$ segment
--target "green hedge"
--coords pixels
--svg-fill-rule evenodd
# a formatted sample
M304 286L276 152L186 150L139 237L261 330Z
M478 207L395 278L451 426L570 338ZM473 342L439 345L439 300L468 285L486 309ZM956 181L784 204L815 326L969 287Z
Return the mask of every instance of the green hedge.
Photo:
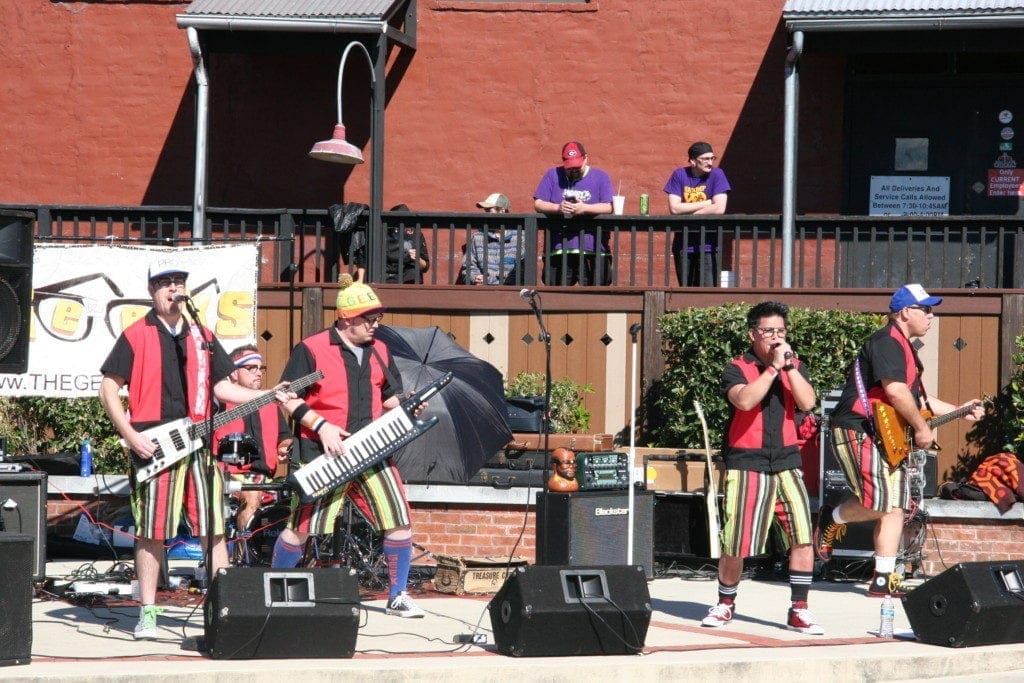
M663 315L658 322L665 349L667 367L662 377L652 388L646 400L644 440L648 445L693 448L703 448L701 427L693 408L693 399L701 400L708 421L713 449L718 447L727 415L726 403L720 392L720 379L726 364L750 348L746 325L746 314L753 304L740 303L708 308L693 308ZM790 344L808 366L812 383L819 395L844 384L846 370L864 339L884 324L885 315L790 307L788 324Z

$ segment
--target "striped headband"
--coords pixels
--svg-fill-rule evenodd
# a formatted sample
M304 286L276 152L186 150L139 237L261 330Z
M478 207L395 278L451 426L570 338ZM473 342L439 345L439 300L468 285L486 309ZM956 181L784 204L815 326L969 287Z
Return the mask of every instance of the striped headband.
M235 367L242 367L246 365L254 363L258 365L262 365L262 356L257 352L251 352L242 356L234 361Z

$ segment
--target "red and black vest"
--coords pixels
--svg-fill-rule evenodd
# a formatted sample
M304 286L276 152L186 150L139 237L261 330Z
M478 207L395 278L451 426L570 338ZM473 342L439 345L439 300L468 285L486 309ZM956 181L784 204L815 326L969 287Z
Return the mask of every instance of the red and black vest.
M165 359L162 352L160 322L154 322L147 316L128 327L123 333L133 353L132 371L129 379L128 406L131 423L158 423L167 420L163 417L163 386L173 373L181 372L177 366L165 367ZM198 351L187 326L184 345L186 352L185 376L186 380L185 392L188 416L195 422L207 419L209 400L198 400L200 410L196 409L200 361ZM208 366L204 371L203 385L208 387L210 370Z
M731 412L726 431L724 457L727 468L765 472L777 472L800 467L802 463L797 439L796 408L787 374L783 371L776 378L772 388L759 405L750 410L740 410L730 403ZM766 367L749 353L731 362L741 372L748 384L756 380ZM793 364L799 367L800 360L793 359Z
M314 359L315 367L323 371L325 379L315 384L305 397L307 405L332 423L348 430L349 401L347 368L339 344L331 344L333 328L329 328L302 341ZM383 412L383 387L388 379L381 363L388 364L390 360L387 347L382 341L374 340L371 345L377 351L374 353L367 346L364 352L370 354L370 389L372 419L377 419ZM300 434L304 438L318 441L317 434L303 427Z

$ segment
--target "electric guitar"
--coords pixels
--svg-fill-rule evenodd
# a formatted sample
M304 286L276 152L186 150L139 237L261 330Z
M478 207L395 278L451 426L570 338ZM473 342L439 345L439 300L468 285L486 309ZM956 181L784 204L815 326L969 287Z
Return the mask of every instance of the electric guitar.
M914 448L914 430L904 418L898 413L894 407L877 399L871 400L876 442L892 468L898 467ZM929 410L921 408L920 413L931 429L969 414L978 403L987 404L991 402L987 398L980 401L967 404L938 418Z
M708 519L709 545L710 559L718 559L721 553L720 526L718 504L718 489L715 479L715 471L712 460L709 432L702 406L699 401L694 400L693 404L702 427L705 449L707 476L705 495Z
M141 433L158 446L152 458L136 470L136 481L145 482L202 447L204 438L209 434L209 421L205 420L195 423L187 417L145 430ZM275 391L271 390L259 396L213 417L213 430L256 411L275 401ZM317 370L288 384L287 391L300 391L314 384L323 378L323 371Z

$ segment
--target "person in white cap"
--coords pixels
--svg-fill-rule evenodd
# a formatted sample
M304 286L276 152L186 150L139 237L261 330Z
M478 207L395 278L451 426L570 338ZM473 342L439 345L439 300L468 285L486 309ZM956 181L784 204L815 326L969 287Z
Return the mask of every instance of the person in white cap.
M467 247L464 268L464 283L472 285L517 285L517 276L521 284L521 268L518 275L517 270L523 258L524 248L521 230L507 225L489 224L473 234ZM510 202L506 194L494 193L476 204L487 213L508 213L510 209Z
M188 273L176 263L177 254L159 256L148 269L148 287L153 309L123 331L100 369L103 376L98 394L108 416L132 454L133 471L151 461L158 445L142 431L187 417L197 424L208 418L210 404L208 390L221 401L239 404L261 397L264 393L232 383L229 377L236 367L211 331L184 318L182 309ZM214 536L209 576L228 564L224 538L223 483L219 475L208 481L209 457L204 450L183 458L146 481L137 483L133 475L131 497L136 529L135 566L140 592L140 617L133 634L136 639L158 638L157 617L161 609L155 605L156 591L164 552L163 541L176 535L183 512L200 537ZM127 411L119 394L123 386L128 390ZM209 487L213 487L212 510L207 506ZM212 349L207 349L207 340L212 340ZM212 530L207 524L212 516Z
M929 295L920 284L908 284L898 289L891 298L887 324L864 343L852 365L840 399L830 417L832 449L855 495L834 508L825 505L820 512L814 542L816 554L824 561L830 559L834 543L844 535L846 523L874 521L876 526L874 535L875 567L867 592L870 597L902 597L907 589L895 567L903 527L904 513L911 501L906 461L893 465L886 456L884 445L888 436L876 429L874 416L880 412L894 411L913 433L910 449L928 449L934 447L934 434L921 410L927 410L939 417L960 409L967 420L976 421L984 415L983 402L973 399L959 407L927 394L923 384L923 365L911 339L925 336L931 326L934 308L941 304L943 298Z

